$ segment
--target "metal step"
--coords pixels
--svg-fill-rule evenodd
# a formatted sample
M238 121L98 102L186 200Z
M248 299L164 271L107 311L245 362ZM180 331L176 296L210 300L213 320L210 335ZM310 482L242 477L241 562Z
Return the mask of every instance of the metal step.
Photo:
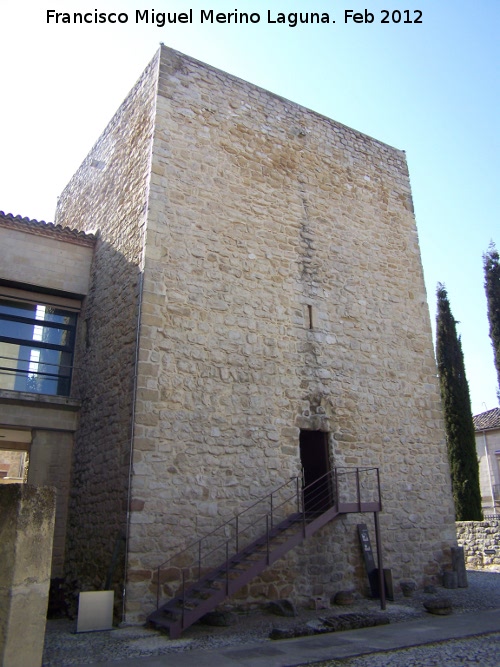
M236 553L231 554L227 561L201 577L199 581L188 584L190 574L197 569L201 572L201 562L202 540L209 536L211 540L215 530L188 547L199 547L199 557L181 572L187 572L185 589L183 595L179 595L160 607L147 618L148 622L153 626L168 630L171 638L178 638L183 630L220 604L227 596L231 596L257 576L266 568L339 515L352 512L379 512L381 508L378 468L357 468L353 469L339 468L326 473L324 483L331 483L337 494L335 502L317 512L306 510L292 513L278 524L273 525L273 506L273 495L281 489L289 487L290 481L284 484L272 493L250 507L271 499L271 513L262 515L265 519L263 526L264 533ZM347 475L346 470L353 474L357 491L357 502L343 502L338 496L338 486L335 485L339 475ZM363 501L361 496L359 478L360 472L375 471L379 499ZM297 497L292 506L303 509L308 486L301 490L299 478L291 478L297 489ZM243 532L238 530L238 518L248 510L236 516L236 543ZM158 598L160 595L160 568L158 568ZM186 549L175 557L185 558ZM227 531L228 521L219 527ZM229 543L227 540L225 546L227 556Z
M278 527L273 528L273 536L262 536L241 552L233 556L229 561L207 575L203 579L187 588L183 597L179 596L168 602L148 617L148 622L153 626L168 630L171 638L178 637L184 629L200 618L209 611L214 609L224 598L228 585L232 595L267 567L267 560L278 548L286 554L288 543L292 549L297 543L297 536L301 531L297 520L293 517L288 519ZM289 531L293 526L295 531Z

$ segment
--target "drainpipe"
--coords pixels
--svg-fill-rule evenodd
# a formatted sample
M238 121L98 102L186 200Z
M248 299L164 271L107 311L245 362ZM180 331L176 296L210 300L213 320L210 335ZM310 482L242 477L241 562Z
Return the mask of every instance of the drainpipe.
M143 213L142 247L141 258L139 267L138 296L138 307L136 325L136 334L134 356L134 367L133 394L131 416L131 425L128 468L128 482L125 537L124 570L124 575L122 597L122 623L126 619L129 547L130 525L131 513L130 509L133 478L133 465L134 443L138 382L138 370L140 346L140 331L142 315L144 278L146 258L146 245L150 190L150 186L156 123L159 77L161 57L161 46L158 53L158 60L156 64L156 74L152 131L150 146L148 179L145 194L145 199Z
M491 471L488 448L487 443L486 431L482 431L483 437L485 451L485 454L488 472L488 476L491 496L492 502L493 513L496 517L497 513L496 504L494 494Z

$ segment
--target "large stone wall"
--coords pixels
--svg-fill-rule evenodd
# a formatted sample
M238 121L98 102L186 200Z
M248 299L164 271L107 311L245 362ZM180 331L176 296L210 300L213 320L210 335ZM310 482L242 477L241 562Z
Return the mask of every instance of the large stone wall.
M80 591L102 587L112 563L115 545L120 546L126 527L133 408L137 326L140 303L143 242L149 180L158 63L155 57L59 198L56 216L56 223L81 230L96 230L98 235L92 267L90 290L80 315L73 392L81 401L80 426L76 437L68 532L67 577ZM117 564L120 595L123 588L123 548Z
M500 519L491 519L486 521L476 522L456 522L458 545L464 547L464 552L466 567L473 569L494 569L498 570L500 567Z
M327 431L333 466L380 466L384 509L381 519L386 564L397 578L410 576L423 583L437 577L456 542L453 506L429 318L407 168L404 153L270 93L163 47L161 57L148 219L135 428L127 619L140 619L155 605L154 568L164 559L257 498L300 472L299 429ZM368 519L354 515L333 523L246 592L253 598L291 594L299 597L361 583L365 578L354 524Z

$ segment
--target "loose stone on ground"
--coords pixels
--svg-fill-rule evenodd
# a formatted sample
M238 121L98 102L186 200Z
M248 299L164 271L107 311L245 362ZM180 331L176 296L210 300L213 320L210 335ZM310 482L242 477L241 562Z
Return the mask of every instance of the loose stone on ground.
M200 624L193 625L179 640L170 640L166 635L138 626L117 628L106 632L74 634L75 622L66 620L48 621L47 628L43 667L68 667L102 661L170 654L190 650L210 650L259 642L266 643L273 628L288 630L311 622L311 633L324 617L345 615L345 606L332 606L328 612L297 607L297 617L278 617L265 610L235 613L236 624L226 627L210 627ZM358 667L429 667L433 665L457 667L474 664L484 667L499 667L497 657L500 653L500 634L486 637L449 642L390 653L379 653L359 658L322 663L326 666L339 664ZM451 600L454 614L500 608L500 572L485 572L468 570L469 588L446 590L446 597ZM394 602L388 602L386 611L381 613L379 601L357 597L348 614L383 614L391 624L430 616L422 603L443 597L443 589L437 586L434 592L415 591L411 598L400 597ZM460 662L450 662L456 645L460 655L478 657L475 661L466 657ZM398 660L395 654L409 656L408 661ZM497 662L491 662L491 654Z

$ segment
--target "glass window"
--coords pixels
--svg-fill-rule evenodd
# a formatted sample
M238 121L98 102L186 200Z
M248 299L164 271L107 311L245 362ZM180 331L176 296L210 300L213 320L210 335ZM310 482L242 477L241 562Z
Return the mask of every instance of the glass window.
M0 299L0 388L54 395L69 395L72 370L76 322L77 314L54 306L37 303L19 302Z

